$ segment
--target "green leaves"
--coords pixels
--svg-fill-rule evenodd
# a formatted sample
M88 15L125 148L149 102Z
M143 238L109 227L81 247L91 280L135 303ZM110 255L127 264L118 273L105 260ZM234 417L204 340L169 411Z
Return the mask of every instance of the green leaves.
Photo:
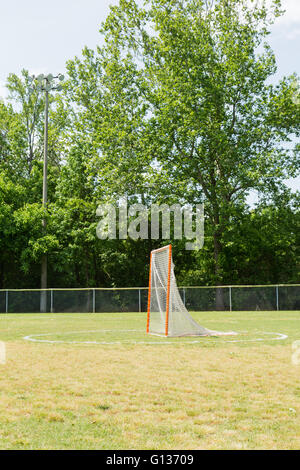
M276 71L275 58L269 46L264 43L270 25L279 13L280 2L275 1L268 11L264 5L250 7L246 2L221 0L210 6L200 1L146 1L147 8L138 8L135 2L122 2L111 13L103 29L107 41L98 63L104 58L103 77L109 72L110 82L106 82L108 95L113 91L113 83L123 83L125 88L134 82L136 86L134 105L142 103L149 112L140 117L140 124L144 129L143 138L148 144L146 174L152 174L152 183L167 174L166 187L162 185L158 191L166 197L170 192L192 203L204 197L210 222L215 229L215 259L221 256L222 245L221 240L236 201L244 201L250 189L270 192L284 179L295 175L296 162L292 149L286 149L286 142L299 133L299 113L292 103L290 79L285 79L276 89L266 84L266 80ZM135 134L135 152L129 155L124 144L133 136L129 115L134 101L120 91L109 104L109 110L118 109L118 127L125 130L117 136L118 146L114 148L106 135L102 134L106 154L121 161L128 155L126 169L128 182L131 173L138 170L136 163L144 157L141 135ZM178 194L178 181L190 190ZM258 45L263 49L263 53L257 54ZM216 270L220 269L216 260Z
M265 217L264 210L251 214L245 203L249 191L256 190L266 197L284 198L284 180L299 173L299 145L293 145L300 132L300 115L295 76L285 78L275 85L269 85L268 80L276 71L275 57L266 40L270 26L280 13L280 0L273 1L268 10L264 5L244 0L146 0L143 5L133 0L121 0L117 6L111 7L110 14L101 29L105 45L94 50L84 48L81 58L76 57L67 63L68 78L62 94L51 98L49 133L49 199L46 236L41 229L43 123L44 97L30 90L28 72L24 70L20 78L13 74L8 77L10 104L0 103L0 170L3 174L0 186L2 244L8 247L7 255L0 255L0 283L3 263L10 257L25 270L35 272L35 283L39 282L39 258L46 252L50 258L50 279L61 285L88 285L94 283L109 285L140 284L139 278L119 270L122 263L133 266L136 258L132 253L139 251L142 261L139 269L143 272L151 243L109 240L104 242L95 238L95 210L99 202L116 201L125 194L131 201L190 204L205 202L206 222L206 238L202 253L185 255L181 270L192 282L231 283L242 273L238 266L243 265L243 279L252 279L257 263L252 264L249 274L242 260L258 259L260 247L268 243L268 235L261 237L258 226ZM270 253L281 241L274 236ZM265 221L266 234L272 230L270 222ZM284 245L288 247L288 236L283 232ZM193 265L193 272L188 271L184 264ZM13 246L9 236L14 236L17 241ZM259 279L267 279L267 270ZM230 269L232 258L236 267Z

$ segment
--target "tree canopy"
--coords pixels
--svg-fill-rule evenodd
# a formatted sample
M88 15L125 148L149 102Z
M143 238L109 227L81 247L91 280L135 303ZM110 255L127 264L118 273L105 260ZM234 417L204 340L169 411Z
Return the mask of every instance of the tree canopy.
M50 123L50 202L48 206L48 235L40 231L41 215L40 210L42 169L40 164L43 126L43 97L28 91L28 72L24 71L20 78L10 74L7 85L10 93L9 104L0 103L0 169L4 188L10 188L10 182L19 181L12 193L3 191L3 220L10 216L11 230L16 230L16 219L22 227L15 246L2 242L12 250L9 258L14 259L13 275L7 274L7 254L2 254L0 282L2 286L16 287L13 280L17 271L21 270L20 285L38 287L38 277L27 278L29 270L36 272L43 252L50 257L50 281L52 285L87 286L146 285L149 250L163 240L99 240L96 236L96 207L100 202L116 201L125 194L131 202L141 202L149 207L153 203L205 204L205 241L203 249L197 252L185 252L183 241L172 241L178 248L178 275L182 284L225 284L299 282L299 195L291 193L284 184L285 180L299 174L300 107L295 95L296 74L276 82L271 80L276 71L276 58L267 42L270 26L282 12L280 0L274 0L268 9L264 3L241 0L146 0L143 5L133 0L121 0L111 10L100 31L106 42L95 50L84 48L81 56L67 62L68 77L63 93L52 97ZM247 196L254 190L260 194L260 202L255 208L247 206ZM13 194L21 190L22 198Z

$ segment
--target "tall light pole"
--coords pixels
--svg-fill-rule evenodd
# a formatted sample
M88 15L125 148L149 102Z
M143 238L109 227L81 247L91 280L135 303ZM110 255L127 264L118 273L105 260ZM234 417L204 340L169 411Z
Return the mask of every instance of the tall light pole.
M58 76L40 74L36 78L34 75L30 78L32 91L35 89L45 92L45 106L44 129L44 150L43 173L43 186L42 203L45 216L47 209L47 178L48 156L48 120L49 98L49 92L55 90L59 91L63 88L59 82L63 81L65 77L61 74L56 75ZM41 285L40 308L40 312L47 312L47 290L47 254L44 254L42 258L41 269ZM44 216L42 222L43 231L46 233L46 217Z

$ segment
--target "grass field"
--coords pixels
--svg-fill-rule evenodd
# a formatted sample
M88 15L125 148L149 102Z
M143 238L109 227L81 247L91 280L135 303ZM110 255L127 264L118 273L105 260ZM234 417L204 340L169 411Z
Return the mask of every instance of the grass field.
M193 317L202 325L212 329L238 332L237 336L201 338L162 338L145 335L146 314L14 314L0 315L0 340L6 344L6 364L0 364L0 449L300 449L300 365L294 359L293 341L300 340L300 312L281 312L225 312L194 313Z

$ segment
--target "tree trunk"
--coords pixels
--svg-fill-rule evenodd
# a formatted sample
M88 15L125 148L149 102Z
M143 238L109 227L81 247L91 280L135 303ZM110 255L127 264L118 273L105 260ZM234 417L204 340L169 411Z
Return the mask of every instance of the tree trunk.
M0 266L0 289L3 289L4 287L4 276L3 263L1 263Z
M86 279L85 283L86 287L90 287L89 283L90 279L89 272L88 259L88 253L86 250L85 255L85 275ZM87 292L87 301L86 308L87 312L90 312L92 308L91 306L92 302L92 295L91 297L92 292L93 291L89 290Z
M221 287L217 287L216 290L216 310L219 311L223 311L225 310L224 295L224 289Z
M220 261L220 256L222 248L222 246L220 240L220 234L218 230L217 229L214 233L214 250L215 270L215 274L216 286L217 286L221 285L222 279ZM217 287L216 290L216 309L217 311L221 311L225 310L224 295L224 289L221 287Z

